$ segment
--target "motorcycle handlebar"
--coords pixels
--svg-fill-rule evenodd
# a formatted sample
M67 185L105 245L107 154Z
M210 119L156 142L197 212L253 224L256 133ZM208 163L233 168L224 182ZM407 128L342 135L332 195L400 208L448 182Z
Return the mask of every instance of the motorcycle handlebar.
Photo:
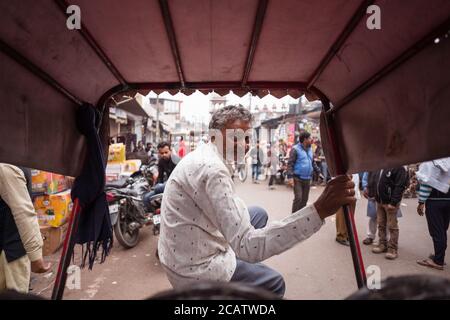
M111 188L107 188L106 190L105 188L105 192L111 192L122 195L134 197L138 197L139 194L138 193L136 190L126 189Z

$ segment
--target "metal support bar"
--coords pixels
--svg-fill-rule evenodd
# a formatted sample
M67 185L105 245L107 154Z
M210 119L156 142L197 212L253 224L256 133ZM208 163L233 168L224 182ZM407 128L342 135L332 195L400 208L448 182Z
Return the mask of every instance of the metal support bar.
M283 89L290 90L288 89L305 90L306 86L306 82L272 82L263 81L259 82L247 82L245 88L250 90L265 89ZM184 90L185 89L211 90L216 89L242 89L242 83L234 81L226 81L222 82L185 82ZM135 90L146 90L161 89L165 90L182 89L179 82L165 82L159 83L153 82L155 83L130 83L128 89ZM316 92L319 90L313 87L311 90ZM121 89L121 86L116 87Z
M159 2L164 23L169 40L171 47L172 52L175 62L176 68L181 84L181 88L185 88L185 80L180 56L172 20L167 0L159 0Z
M433 43L435 39L447 33L449 33L450 29L450 17L447 20L423 38L416 43L410 47L399 56L393 60L387 65L371 77L347 96L340 101L331 109L326 112L329 113L334 113L338 110L347 105L353 100L375 84L377 82L386 76L404 63L422 50L429 45Z
M2 40L0 38L0 50L12 59L27 69L33 74L45 82L63 95L74 103L78 105L82 104L81 100L75 96L64 87L60 84L48 74L41 69L19 53Z
M70 218L67 232L65 238L64 244L59 263L58 271L56 277L55 282L52 293L51 300L61 300L63 297L67 276L67 268L69 267L75 243L75 236L77 232L78 228L79 218L81 210L78 199L75 199L72 211Z
M309 90L314 84L328 65L333 58L340 49L345 42L352 33L366 13L367 7L373 4L375 0L364 0L361 4L351 18L340 35L330 48L329 50L316 69L308 82L307 89Z
M82 36L88 44L94 51L100 59L115 77L123 86L127 83L125 79L112 62L96 41L89 31L87 27L81 22L81 29L78 30ZM54 0L61 9L66 17L66 11L68 6L69 6L65 0Z
M244 72L242 79L241 86L245 87L249 78L250 73L252 66L255 54L263 23L266 11L268 4L268 0L259 0L258 6L256 15L250 44L247 56Z
M351 252L356 280L358 288L366 287L367 281L366 274L356 229L353 212L351 212L349 205L343 206L344 216L346 226L349 239ZM323 111L325 114L325 123L327 130L328 139L331 145L333 154L335 158L337 175L346 174L343 165L342 158L337 145L336 134L334 124L331 118L332 116L325 113L330 107L330 104L328 100L322 99L323 107Z

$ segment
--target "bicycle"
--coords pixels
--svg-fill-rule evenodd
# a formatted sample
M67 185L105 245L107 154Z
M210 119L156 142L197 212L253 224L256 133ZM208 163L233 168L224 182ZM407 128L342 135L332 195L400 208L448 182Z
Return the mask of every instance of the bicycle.
M247 178L248 174L248 166L247 162L248 156L247 154L244 158L243 162L238 164L236 160L233 164L233 173L232 177L234 181L234 177L236 174L237 172L238 177L241 182L245 182Z

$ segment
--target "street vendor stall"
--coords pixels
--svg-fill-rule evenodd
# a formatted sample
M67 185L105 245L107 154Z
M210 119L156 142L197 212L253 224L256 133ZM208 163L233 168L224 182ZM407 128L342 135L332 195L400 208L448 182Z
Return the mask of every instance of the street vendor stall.
M450 2L446 0L377 1L357 0L247 0L212 1L208 0L95 0L19 1L0 1L2 16L0 23L0 136L5 137L0 147L0 161L73 176L80 176L88 152L86 139L77 128L76 112L84 102L94 105L101 115L100 135L106 147L108 139L108 106L115 95L168 91L174 93L180 91L188 95L197 89L204 93L213 91L222 95L231 91L240 96L250 92L261 97L270 93L277 98L287 95L297 98L304 94L311 100L320 99L323 104L321 127L322 140L330 171L333 175L379 169L450 156L450 107ZM363 286L365 274L356 237L352 235L351 242L358 285ZM379 16L379 28L374 28L370 23ZM346 226L355 226L348 213ZM79 29L75 28L77 19L81 19Z

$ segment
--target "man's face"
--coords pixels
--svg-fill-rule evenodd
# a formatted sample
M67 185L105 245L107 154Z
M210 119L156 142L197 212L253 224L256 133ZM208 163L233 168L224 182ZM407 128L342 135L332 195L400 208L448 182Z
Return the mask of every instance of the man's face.
M171 151L169 147L168 146L164 146L166 147L160 148L159 147L158 151L160 158L164 159L165 160L169 160L171 157Z
M304 139L303 144L304 147L309 148L311 146L312 142L312 141L311 137Z
M223 150L225 155L232 153L234 161L243 160L238 158L242 158L248 150L249 146L249 137L246 136L251 128L250 122L238 120L228 123L225 129L222 129L223 143ZM238 150L244 151L239 153Z

